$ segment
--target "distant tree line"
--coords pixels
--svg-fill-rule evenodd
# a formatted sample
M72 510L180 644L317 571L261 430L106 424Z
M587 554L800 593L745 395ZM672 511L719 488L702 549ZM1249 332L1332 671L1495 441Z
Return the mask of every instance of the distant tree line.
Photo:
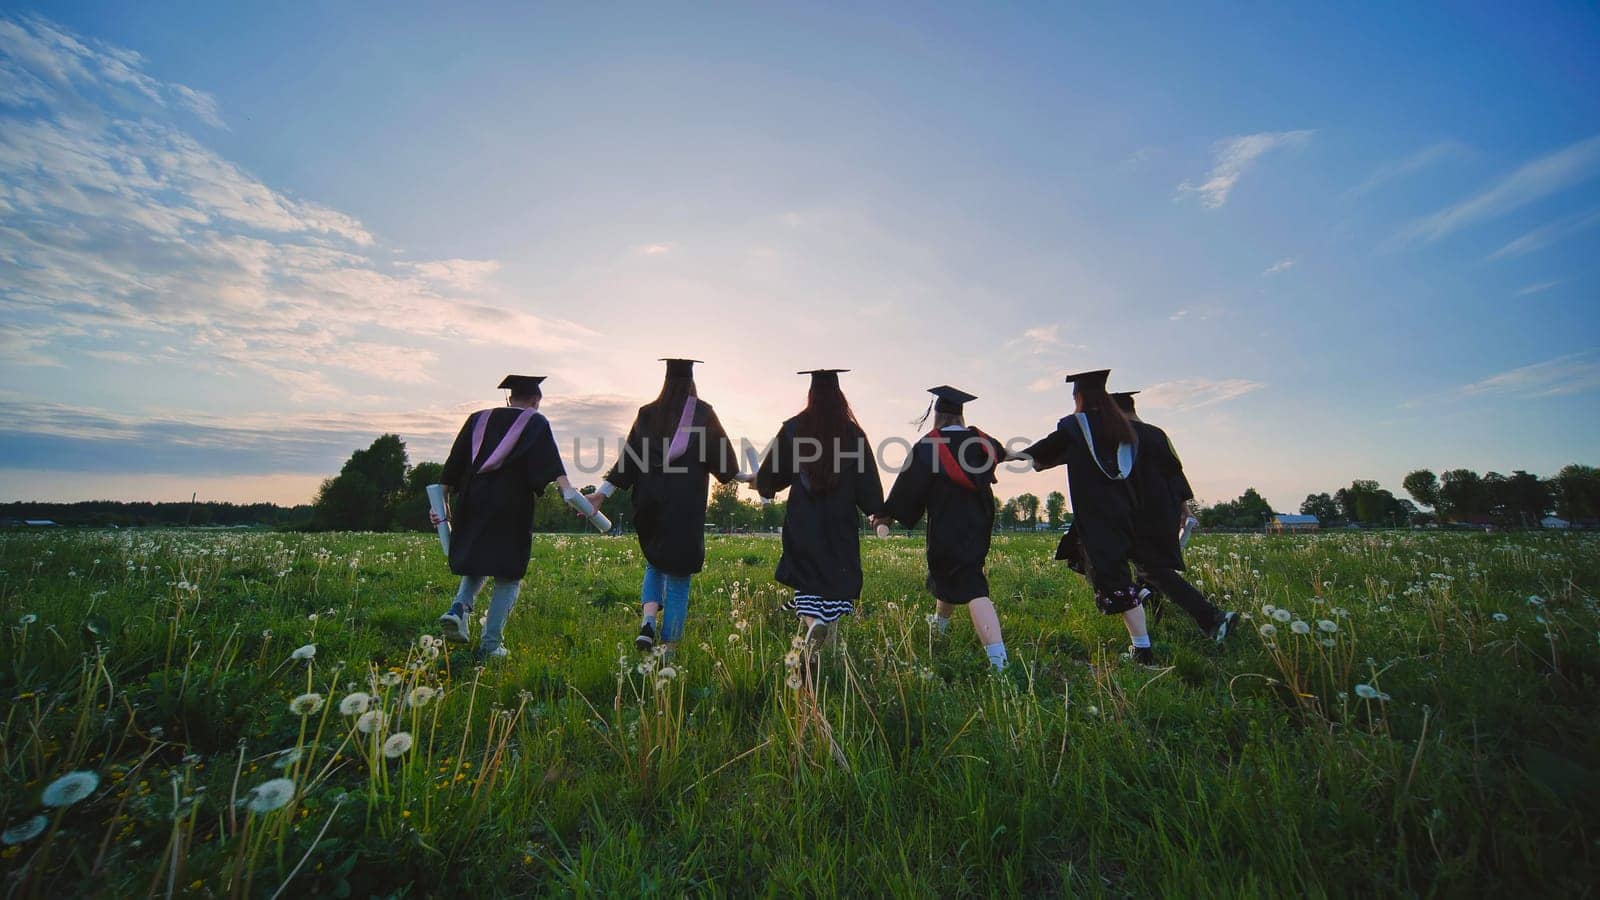
M18 522L26 520L49 520L62 525L104 527L247 526L293 527L309 523L313 508L308 505L287 507L269 503L238 504L212 501L196 502L129 502L100 500L69 503L35 502L13 502L0 504L0 522Z

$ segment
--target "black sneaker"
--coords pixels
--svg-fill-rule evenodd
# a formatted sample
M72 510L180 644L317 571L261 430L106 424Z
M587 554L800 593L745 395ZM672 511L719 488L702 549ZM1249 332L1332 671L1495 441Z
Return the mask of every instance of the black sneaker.
M636 649L640 652L650 652L654 647L656 640L655 625L653 621L646 621L641 626L635 641Z
M1218 645L1223 643L1239 618L1239 613L1231 611L1223 614L1220 620L1210 631L1210 635Z
M1156 661L1154 656L1153 647L1141 647L1130 646L1129 650L1132 661L1136 664L1148 668L1156 667Z

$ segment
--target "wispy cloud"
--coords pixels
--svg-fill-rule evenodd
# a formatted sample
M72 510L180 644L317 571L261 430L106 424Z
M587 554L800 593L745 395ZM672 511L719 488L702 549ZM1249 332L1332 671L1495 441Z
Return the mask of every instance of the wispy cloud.
M1400 234L1401 240L1429 242L1435 241L1472 224L1496 218L1582 182L1600 173L1600 134L1574 143L1528 162L1477 194L1411 223Z
M1216 380L1196 377L1159 383L1144 389L1139 398L1141 407L1189 410L1229 401L1264 388L1265 383L1244 379L1226 379Z
M1558 280L1540 282L1529 285L1515 292L1517 296L1527 296L1539 293L1550 289L1559 286L1562 282Z
M1261 273L1263 277L1275 275L1288 270L1296 264L1296 259L1292 258L1285 258L1276 262L1267 268Z
M1600 208L1558 220L1536 228L1504 245L1489 256L1488 260L1514 257L1534 252L1571 236L1600 222Z
M167 473L187 474L334 473L349 453L387 432L404 437L412 461L443 458L470 408L450 408L279 413L234 413L218 415L192 410L171 410L139 413L32 400L10 393L0 393L0 454L10 469L76 469L130 474ZM634 400L607 395L553 396L541 407L551 421L564 455L570 456L574 437L582 437L585 463L596 461L595 437L606 438L609 453L615 453L615 436L623 433L637 405Z
M1275 149L1304 146L1315 132L1311 130L1295 130L1282 132L1265 132L1229 138L1214 144L1214 164L1203 182L1197 185L1187 180L1178 186L1178 195L1197 194L1202 205L1208 208L1219 208L1225 204L1241 177L1265 154Z
M47 339L0 344L8 362L39 364L72 353L123 353L145 344L169 348L192 368L257 372L302 397L338 393L325 373L335 370L389 380L422 381L434 356L426 344L449 341L551 350L575 345L592 332L574 323L546 318L499 298L494 280L498 265L490 260L379 261L372 255L378 241L355 217L278 191L211 151L170 118L177 107L202 117L216 105L201 93L143 75L137 54L76 39L40 18L0 19L0 117L0 307L12 327Z
M1425 147L1401 159L1388 162L1380 166L1364 181L1347 192L1352 196L1363 195L1388 182L1418 173L1441 163L1468 158L1473 154L1472 148L1456 140L1446 140Z
M1562 356L1496 374L1459 388L1455 393L1457 397L1510 396L1537 398L1578 394L1600 389L1600 350L1591 350Z
M654 243L642 245L634 249L639 255L650 256L660 256L665 255L671 252L676 244L668 242L669 243Z
M1084 346L1065 341L1060 334L1061 328L1060 324L1042 324L1025 329L1022 334L1006 342L1005 348L1013 352L1029 353L1034 355L1073 350L1081 350Z

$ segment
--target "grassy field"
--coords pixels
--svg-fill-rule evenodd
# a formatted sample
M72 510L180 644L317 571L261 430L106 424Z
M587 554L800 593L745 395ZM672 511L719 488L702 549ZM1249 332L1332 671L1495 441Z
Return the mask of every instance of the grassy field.
M1001 537L989 571L1019 678L993 678L965 620L937 639L927 625L920 541L865 540L867 584L860 611L821 658L815 692L797 687L786 659L796 629L771 574L780 547L765 537L715 538L693 594L687 637L670 667L642 665L632 648L641 557L632 539L543 536L507 637L514 656L488 668L430 638L454 585L432 536L170 532L11 534L0 537L4 720L0 733L0 864L7 896L400 896L552 893L988 895L1030 893L1127 896L1593 894L1600 877L1600 540L1586 536L1394 534L1199 537L1190 552L1195 580L1251 617L1220 652L1174 609L1155 632L1162 669L1130 666L1120 622L1096 615L1086 585L1051 559L1049 536Z

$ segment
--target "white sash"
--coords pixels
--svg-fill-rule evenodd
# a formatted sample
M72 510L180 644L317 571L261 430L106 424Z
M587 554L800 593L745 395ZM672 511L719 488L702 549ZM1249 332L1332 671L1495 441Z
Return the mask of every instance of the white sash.
M1118 473L1114 475L1107 471L1098 457L1089 423L1086 414L1080 412L1074 414L1086 441L1091 457L1099 470L1110 480L1126 480L1131 473L1135 458L1135 446L1127 443L1119 443L1117 450Z

